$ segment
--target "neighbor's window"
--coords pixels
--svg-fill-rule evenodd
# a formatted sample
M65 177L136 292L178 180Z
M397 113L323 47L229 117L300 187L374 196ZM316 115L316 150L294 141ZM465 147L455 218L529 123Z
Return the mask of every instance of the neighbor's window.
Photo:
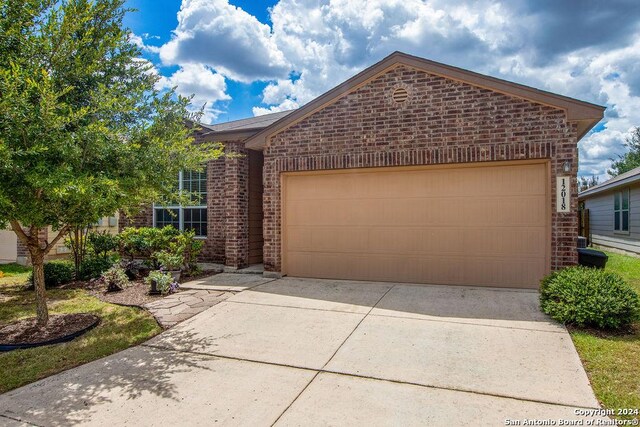
M620 231L625 232L629 231L629 188L619 192L614 193L614 231Z
M161 228L167 226L172 226L180 230L188 230L193 229L197 237L205 237L207 234L207 201L206 178L206 168L203 172L185 171L179 173L178 182L178 191L190 194L192 204L186 205L180 205L154 206L154 226Z

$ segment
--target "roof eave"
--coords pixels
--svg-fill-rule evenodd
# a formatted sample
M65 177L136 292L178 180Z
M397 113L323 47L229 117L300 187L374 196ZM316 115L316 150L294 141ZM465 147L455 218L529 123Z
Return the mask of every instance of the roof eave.
M209 131L203 135L206 139L206 140L210 142L214 141L218 142L233 141L244 141L248 138L254 135L258 132L265 128L259 127L261 128L254 128L238 130L216 131Z
M588 189L578 194L578 198L579 200L595 195L609 191L632 184L636 183L640 183L640 174L637 174L624 179L619 181L614 182L610 184L604 183L599 186Z

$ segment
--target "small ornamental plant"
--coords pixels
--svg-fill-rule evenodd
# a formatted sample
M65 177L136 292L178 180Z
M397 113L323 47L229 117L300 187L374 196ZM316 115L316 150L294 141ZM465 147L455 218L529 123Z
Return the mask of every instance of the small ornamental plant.
M167 270L172 271L176 271L181 270L183 263L183 258L180 254L176 254L166 251L160 251L153 254L157 260L159 264Z
M124 270L120 266L114 265L102 274L102 279L107 286L107 292L115 292L123 290L130 282Z
M161 270L157 270L151 272L148 277L145 278L145 282L151 287L150 294L157 294L159 293L164 295L176 292L179 287L178 283L173 279L172 275L168 273Z

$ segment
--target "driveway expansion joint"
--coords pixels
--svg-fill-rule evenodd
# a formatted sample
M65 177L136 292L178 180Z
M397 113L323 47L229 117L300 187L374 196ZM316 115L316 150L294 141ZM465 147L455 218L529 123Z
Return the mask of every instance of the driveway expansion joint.
M540 399L531 399L487 392L481 392L462 388L441 386L377 377L366 375L343 372L322 368L318 369L281 363L258 360L218 354L187 350L183 350L157 345L142 343L141 346L153 348L158 350L189 354L237 361L275 366L306 371L315 372L314 376L287 408L289 409L306 388L310 385L317 376L322 373L330 374L339 376L385 382L402 385L406 385L431 389L451 391L462 393L506 399L523 402L537 403L575 409L601 409L600 407L561 403L556 401L551 401ZM285 414L286 410L277 418L279 419Z
M535 328L515 327L506 326L502 325L495 325L479 323L475 323L465 322L443 319L432 318L428 318L413 316L403 316L387 314L373 314L373 313L369 316L376 317L385 317L399 319L426 321L446 323L465 325L480 326L484 327L508 329L513 330L521 330L548 333L562 334L566 333L566 329L563 325L559 324L559 326L565 328L565 330L557 331L547 330Z
M291 305L286 305L266 303L246 301L233 301L227 300L226 303L242 304L264 306L269 307L288 308L302 310L308 310L326 312L333 312L351 314L367 316L362 312L357 312L345 310L335 309L329 309L314 307L302 307Z
M0 413L0 418L4 418L21 423L27 424L36 427L44 427L44 426L30 422L31 421L26 421L22 419L12 417L5 414Z
M316 373L307 384L300 392L292 401L282 412L274 422L272 425L272 427L277 423L292 406L299 398L310 385L318 376L320 373L325 371L324 369L330 362L335 356L345 343L352 335L357 329L364 320L380 301L386 296L389 291L395 287L395 285L388 288L385 292L360 320L353 329L337 348L321 369L316 372Z

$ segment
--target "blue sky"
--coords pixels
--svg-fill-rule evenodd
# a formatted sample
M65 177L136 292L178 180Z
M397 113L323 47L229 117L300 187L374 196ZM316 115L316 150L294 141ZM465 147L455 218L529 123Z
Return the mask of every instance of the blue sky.
M126 15L125 23L134 33L144 38L144 42L152 46L160 46L171 39L172 32L178 24L177 15L182 2L178 0L128 0L126 5L138 11ZM227 91L232 98L229 102L223 101L214 106L220 112L206 121L213 122L222 122L240 119L253 116L252 108L261 103L262 92L267 85L266 81L257 81L248 83L227 80ZM248 13L254 16L261 22L270 23L268 8L274 5L278 1L258 1L244 0L229 2L234 6L239 7ZM145 58L153 62L160 73L169 76L179 68L175 65L163 66L159 60L158 55L151 52L143 52Z
M634 126L640 125L640 11L635 0L418 0L281 0L277 1L223 0L129 0L127 5L139 11L128 15L125 22L134 34L134 39L161 77L159 87L175 87L183 95L195 94L194 108L207 104L203 121L214 123L294 108L302 105L392 52L398 50L501 78L607 106L606 118L580 143L580 175L599 175L604 180L612 158L625 151L624 141Z

